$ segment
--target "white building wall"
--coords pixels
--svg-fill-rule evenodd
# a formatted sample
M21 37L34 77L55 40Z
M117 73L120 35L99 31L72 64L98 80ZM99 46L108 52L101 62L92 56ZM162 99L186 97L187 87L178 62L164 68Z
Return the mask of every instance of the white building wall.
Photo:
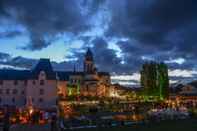
M25 85L26 87L25 81L18 80L16 85L15 83L14 85L15 81L16 80L4 80L2 85L0 85L0 91L1 89L0 98L1 100L0 105L13 105L19 107L19 106L23 106L25 103Z
M40 80L28 80L27 83L24 81L16 81L19 83L16 85L14 84L14 80L3 80L3 85L0 85L0 105L10 105L18 107L23 107L27 105L28 102L29 104L31 100L31 102L34 107L43 108L49 108L54 107L56 106L57 96L56 80L44 80L44 85L40 85ZM34 83L35 81L35 85Z
M56 106L57 96L56 80L44 80L44 85L40 85L40 80L29 80L26 92L27 92L26 96L29 104L30 102L34 107L43 108L49 108L54 107ZM33 84L34 82L32 81L35 81L35 85Z

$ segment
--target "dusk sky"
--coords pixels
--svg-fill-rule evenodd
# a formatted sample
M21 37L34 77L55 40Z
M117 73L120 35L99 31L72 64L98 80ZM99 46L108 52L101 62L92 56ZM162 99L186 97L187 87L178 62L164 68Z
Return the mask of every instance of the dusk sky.
M171 78L171 83L186 80L192 80L197 78L197 0L0 0L0 67L30 68L39 58L49 58L54 61L53 65L58 69L65 70L72 70L75 62L79 70L81 70L84 52L90 47L94 54L95 61L99 70L104 71L109 71L112 75L113 80L122 84L129 85L137 84L139 81L139 72L142 64L146 61L154 60L160 62L165 62L169 67L169 74Z

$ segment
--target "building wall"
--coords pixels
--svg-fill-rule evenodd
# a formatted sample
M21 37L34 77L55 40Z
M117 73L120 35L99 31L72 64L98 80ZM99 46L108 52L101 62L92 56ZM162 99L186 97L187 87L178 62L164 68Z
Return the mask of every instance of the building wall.
M12 105L18 107L23 107L27 105L33 105L34 107L43 108L48 108L53 107L56 105L57 99L57 81L55 80L37 79L39 80L3 80L3 82L4 83L0 84L0 105ZM43 82L45 83L40 84L41 80L45 81Z
M5 80L4 80L2 85L0 85L0 105L12 105L21 106L25 104L25 91L26 83L25 81Z
M0 83L0 105L13 105L19 107L27 106L32 104L35 107L43 108L47 108L52 107L56 105L57 98L60 93L65 97L69 96L68 95L68 84L75 84L76 87L76 81L79 80L80 82L80 94L84 96L98 96L100 97L105 96L109 96L108 90L109 86L108 87L110 80L107 76L103 77L99 77L99 81L84 81L84 78L81 76L71 76L70 81L65 81L47 80L45 74L42 72L36 80L3 80L3 84L1 85ZM41 85L41 81L45 83ZM70 82L74 80L74 83Z
M56 105L57 97L57 85L56 80L44 80L44 84L40 84L41 81L39 80L30 80L29 79L28 84L26 91L26 95L27 103L30 104L31 104L36 107L43 108L49 108Z

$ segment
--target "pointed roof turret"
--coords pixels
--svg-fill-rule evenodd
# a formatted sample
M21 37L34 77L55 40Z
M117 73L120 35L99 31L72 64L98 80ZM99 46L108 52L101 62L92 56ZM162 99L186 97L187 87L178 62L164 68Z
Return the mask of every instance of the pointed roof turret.
M85 59L91 61L93 61L93 54L90 48L89 47L86 53L85 58Z

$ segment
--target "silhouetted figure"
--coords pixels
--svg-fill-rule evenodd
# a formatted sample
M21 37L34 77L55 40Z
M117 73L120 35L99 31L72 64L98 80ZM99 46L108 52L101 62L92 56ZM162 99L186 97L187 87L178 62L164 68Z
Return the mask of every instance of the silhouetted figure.
M10 125L10 120L9 122L10 114L6 109L4 119L3 130L4 131L9 131Z

